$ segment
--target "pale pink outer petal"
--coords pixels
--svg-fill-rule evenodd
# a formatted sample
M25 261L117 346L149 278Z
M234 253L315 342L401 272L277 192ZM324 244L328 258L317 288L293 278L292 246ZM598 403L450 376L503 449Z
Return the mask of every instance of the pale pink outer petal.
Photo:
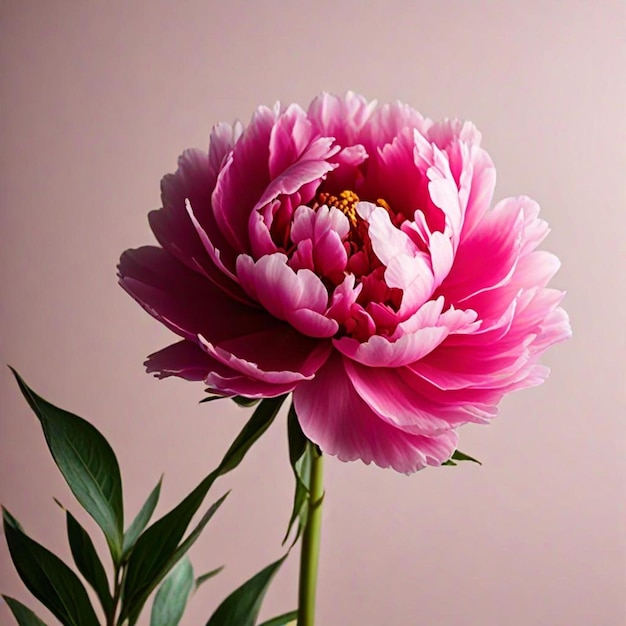
M359 395L377 415L394 426L411 433L432 436L440 434L473 420L464 409L462 405L454 404L450 405L432 400L416 391L410 380L410 375L402 369L366 367L347 359L343 362L348 376Z
M313 380L298 384L294 392L294 405L302 428L306 436L319 445L324 452L336 456L343 461L361 460L367 464L373 462L383 468L388 467L407 474L431 465L437 466L449 458L456 448L457 438L455 431L451 429L433 437L412 434L395 427L374 413L359 395L347 375L340 355L333 355L318 372Z
M524 214L522 208L509 204L500 203L489 212L475 229L471 238L462 241L458 249L451 271L438 289L453 304L463 303L472 296L498 287L509 281L514 272L521 253L523 237Z
M308 118L314 125L320 134L327 137L334 137L340 146L350 146L359 143L358 138L363 127L375 109L376 101L368 103L366 99L350 91L343 97L327 93L322 93L313 100L309 106L307 113Z
M395 102L378 107L371 115L359 136L359 143L362 143L371 154L391 143L405 129L411 130L415 129L422 134L426 133L432 124L430 120L424 117L414 109L407 105L399 102Z

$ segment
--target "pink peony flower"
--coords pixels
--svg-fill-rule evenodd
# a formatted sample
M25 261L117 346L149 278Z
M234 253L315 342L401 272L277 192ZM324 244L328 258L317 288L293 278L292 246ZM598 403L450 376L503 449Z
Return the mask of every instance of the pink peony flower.
M489 155L480 146L480 132L470 123L451 119L434 123L406 105L396 103L379 107L350 92L344 98L322 93L304 110L297 105L258 108L247 128L220 124L213 129L208 152L188 149L180 158L177 172L162 179L162 208L149 214L150 225L161 247L148 246L124 252L119 266L120 284L140 305L183 339L148 357L147 369L159 377L174 376L205 382L213 393L260 398L291 393L303 432L324 451L346 461L359 459L407 473L446 461L457 447L457 427L469 422L484 423L494 416L503 394L542 383L549 371L537 361L546 348L570 336L567 314L558 306L564 293L545 287L560 265L555 255L535 249L549 231L536 203L527 197L508 198L490 208L496 173Z

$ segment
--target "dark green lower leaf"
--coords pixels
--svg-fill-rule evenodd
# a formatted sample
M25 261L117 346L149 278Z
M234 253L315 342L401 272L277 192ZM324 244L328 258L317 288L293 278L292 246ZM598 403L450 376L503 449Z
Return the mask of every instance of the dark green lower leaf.
M55 462L73 493L83 508L91 515L103 531L115 562L119 562L122 551L123 523L123 508L121 478L118 463L112 448L102 434L86 420L78 416L53 405L30 389L16 371L11 368L22 393L41 424L47 444Z
M255 626L263 599L274 576L286 558L286 555L265 568L245 583L226 598L207 622L206 626Z
M113 599L110 593L109 586L104 568L99 558L91 539L85 530L68 510L66 512L68 538L73 558L79 571L95 591L107 616L111 614L113 607Z
M177 626L182 618L187 602L194 585L194 575L192 566L188 558L184 556L164 580L157 592L152 607L150 621L150 626Z
M297 619L298 615L298 610L292 611L271 619L259 625L260 626L287 626L292 623L294 624Z
M21 579L34 596L39 600L66 626L99 626L99 623L84 587L74 572L58 557L30 538L13 523L14 518L6 513L3 508L5 534L12 560Z
M17 621L19 626L46 626L46 624L30 609L15 599L4 594L3 597Z

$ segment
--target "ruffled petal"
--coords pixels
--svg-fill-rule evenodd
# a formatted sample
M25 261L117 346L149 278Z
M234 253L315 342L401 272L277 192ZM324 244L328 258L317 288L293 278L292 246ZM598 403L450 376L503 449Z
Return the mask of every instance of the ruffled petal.
M342 358L334 354L318 372L313 380L301 383L294 390L294 404L299 421L306 436L319 445L324 452L335 455L342 461L351 461L360 459L367 464L373 462L383 468L388 467L407 474L431 465L439 465L450 457L457 445L457 437L454 430L448 430L437 436L430 437L408 433L392 425L377 415L358 394L346 373Z
M274 316L288 322L305 334L314 337L331 337L338 331L337 321L324 317L328 307L328 292L319 278L308 269L302 269L295 272L287 264L287 257L283 254L277 253L263 257L257 261L246 255L240 256L237 262L238 277L244 290Z

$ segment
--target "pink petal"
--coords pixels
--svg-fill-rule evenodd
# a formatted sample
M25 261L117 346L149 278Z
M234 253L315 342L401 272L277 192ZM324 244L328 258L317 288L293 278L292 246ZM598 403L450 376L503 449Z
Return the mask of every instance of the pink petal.
M448 276L440 286L439 291L446 296L446 300L456 305L479 293L497 288L509 280L513 274L520 255L522 241L523 211L509 204L500 203L489 212L476 228L471 238L462 242L458 249L453 266Z
M269 138L276 119L277 112L264 107L259 107L231 153L223 164L218 177L212 199L213 209L217 226L232 248L239 253L249 251L248 228L249 215L263 193L270 181L268 165L269 155ZM255 172L254 177L249 176L251 171Z
M397 136L407 129L411 130L416 129L423 135L433 123L408 105L398 102L382 105L375 110L365 125L360 135L359 139L365 146L370 155L387 145L392 143Z
M348 376L357 392L373 411L391 424L407 432L429 436L438 435L469 421L469 417L462 407L435 402L420 394L406 379L411 377L404 375L403 369L381 368L368 368L345 359L344 363Z
M119 268L120 285L152 315L176 333L192 341L201 333L219 341L240 335L244 327L249 333L279 324L263 311L234 300L207 279L183 266L165 250L150 245L138 249L126 251L121 258Z
M394 341L379 335L374 335L364 342L348 337L333 340L335 348L348 358L371 367L398 367L415 362L433 350L447 337L449 330L445 327L433 327L420 329L411 334L405 335Z
M150 355L144 364L148 373L155 373L156 378L163 378L171 376L176 376L187 380L196 381L204 380L209 373L214 367L215 361L204 352L194 341L183 340Z
M431 465L439 465L450 457L457 445L457 435L452 429L434 437L429 437L407 433L395 427L375 414L359 395L348 378L341 358L335 354L318 372L313 380L301 383L294 390L294 404L299 421L306 436L319 445L324 452L336 456L343 461L361 460L367 464L373 462L382 467L391 467L399 472L410 473Z
M334 320L324 317L328 306L328 292L319 278L309 270L303 269L294 272L287 264L287 257L283 254L278 253L260 258L257 262L247 255L240 256L237 262L238 278L245 291L275 317L285 320L305 334L315 337L330 337L338 331L338 325Z
M363 97L349 91L343 98L334 94L322 93L311 102L307 112L308 119L312 122L320 134L327 137L334 137L340 146L350 146L358 143L357 139L364 125L373 112L376 102L368 103Z
M163 208L150 212L149 217L150 225L159 243L180 261L195 271L202 271L207 265L206 253L186 212L185 201L190 197L206 214L210 209L210 197L215 181L211 175L208 155L200 150L187 150L179 158L176 174L168 174L161 180L161 193Z
M281 329L244 335L215 345L202 336L198 337L201 347L218 362L227 366L230 371L257 380L273 384L290 384L312 378L328 357L331 345L327 342L313 342L305 337L298 337L294 330L288 331Z

